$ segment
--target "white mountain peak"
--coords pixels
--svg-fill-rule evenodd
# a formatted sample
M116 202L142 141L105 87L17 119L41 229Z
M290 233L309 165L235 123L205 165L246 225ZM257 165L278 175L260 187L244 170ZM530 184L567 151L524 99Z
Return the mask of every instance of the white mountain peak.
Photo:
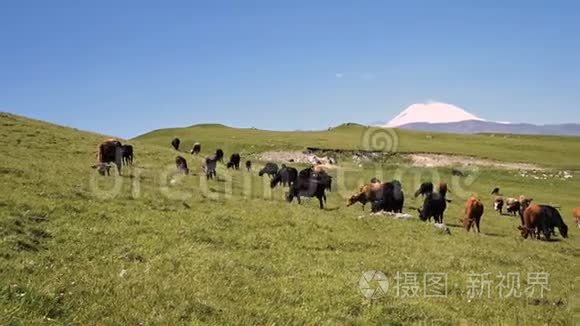
M389 128L393 128L413 123L446 123L473 120L486 121L478 117L457 106L451 104L436 102L430 102L426 103L419 103L411 105L384 126Z

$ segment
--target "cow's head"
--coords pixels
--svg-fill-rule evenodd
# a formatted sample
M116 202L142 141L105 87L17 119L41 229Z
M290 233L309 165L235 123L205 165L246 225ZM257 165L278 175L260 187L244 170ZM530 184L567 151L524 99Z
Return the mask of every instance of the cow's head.
M526 198L522 196L521 198L520 196L519 202L520 208L525 211L531 204L533 200L533 198Z
M520 229L521 235L524 239L527 239L530 234L530 230L527 227L519 225L518 227L519 231Z
M363 205L366 204L366 200L364 200L362 192L361 194L356 194L350 197L347 201L346 207L349 207L357 203L357 202L361 202Z
M98 163L92 166L91 167L91 168L96 169L99 174L103 176L108 175L110 175L110 170L111 166L105 163Z

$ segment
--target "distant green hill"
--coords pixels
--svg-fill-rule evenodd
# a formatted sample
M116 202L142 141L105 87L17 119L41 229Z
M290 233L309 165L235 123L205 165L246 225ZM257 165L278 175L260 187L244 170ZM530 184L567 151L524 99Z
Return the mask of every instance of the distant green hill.
M344 124L324 131L306 131L284 132L234 128L218 125L196 125L184 128L161 129L136 137L140 141L166 147L175 136L182 140L182 150L189 150L194 142L201 142L204 152L208 153L217 148L221 148L228 152L252 153L270 150L301 150L308 147L352 149L393 150L402 153L417 152L444 153L473 156L509 162L518 162L533 163L555 168L580 170L580 137L536 136L492 134L478 135L467 135L419 132L396 129L388 130L368 127L356 124Z

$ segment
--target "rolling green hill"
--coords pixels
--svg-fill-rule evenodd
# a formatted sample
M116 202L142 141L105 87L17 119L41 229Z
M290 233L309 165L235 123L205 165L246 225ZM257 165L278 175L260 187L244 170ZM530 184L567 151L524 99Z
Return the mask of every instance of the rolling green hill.
M136 159L134 167L124 167L121 176L102 177L89 167L94 163L96 146L107 137L2 113L0 117L0 325L41 324L215 324L356 324L463 324L573 325L577 314L572 303L578 292L574 282L578 274L580 229L574 228L570 211L579 204L580 184L575 180L523 178L515 171L479 169L466 178L454 177L448 168L430 169L388 163L362 169L351 166L330 170L336 181L325 210L319 210L315 200L306 200L302 205L284 202L284 189L270 189L267 178L259 178L255 172L227 171L223 165L218 166L219 181L207 181L199 174L200 159L186 155L193 173L185 178L176 174L173 162L177 153L168 146L172 137L180 136L187 147L200 140L206 153L218 146L226 151L255 152L273 149L301 149L306 146L338 148L361 148L362 127L346 126L325 132L282 133L212 126L157 131L130 141L135 147ZM433 135L431 140L425 134L398 131L399 150L460 153L503 160L536 163L559 168L577 168L579 148L577 138ZM407 196L406 210L412 214L421 203L410 195L422 180L445 179L452 189L446 220L452 235L442 234L429 223L370 216L358 206L345 208L345 199L374 175L384 180L400 178ZM570 238L551 242L523 240L517 230L519 219L492 213L490 189L499 185L505 195L528 194L540 202L557 204L570 228ZM533 285L527 277L539 272L549 274L548 290L542 299L538 291L521 296L500 296L500 275L521 275L520 291ZM482 234L466 233L458 224L466 196L478 193L487 207L482 223ZM373 270L384 272L389 282L389 291L382 297L370 301L361 291L363 273ZM430 272L446 274L447 294L443 297L426 297L423 281ZM489 275L491 293L470 297L470 290L485 288L471 283L472 274ZM411 276L397 295L395 278L405 272L417 273L418 293ZM377 289L377 281L367 285Z
M221 125L207 124L183 128L161 129L136 137L135 140L166 147L175 136L182 139L182 149L190 149L194 142L200 142L206 151L220 147L227 152L238 151L242 153L254 153L269 150L302 150L307 147L354 149L384 150L402 153L417 152L457 154L510 162L519 162L534 163L556 168L580 170L580 137L504 135L464 135L429 133L395 129L391 130L376 128L369 128L355 124L345 124L327 131L289 132L265 131L261 130L232 128Z

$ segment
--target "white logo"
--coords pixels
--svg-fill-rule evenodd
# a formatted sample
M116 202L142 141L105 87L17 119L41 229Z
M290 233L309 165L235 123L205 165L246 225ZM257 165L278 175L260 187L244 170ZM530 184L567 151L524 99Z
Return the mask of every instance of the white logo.
M363 274L359 281L359 288L363 296L368 299L373 300L378 299L386 295L388 291L389 287L389 283L384 273L377 271L368 271Z

